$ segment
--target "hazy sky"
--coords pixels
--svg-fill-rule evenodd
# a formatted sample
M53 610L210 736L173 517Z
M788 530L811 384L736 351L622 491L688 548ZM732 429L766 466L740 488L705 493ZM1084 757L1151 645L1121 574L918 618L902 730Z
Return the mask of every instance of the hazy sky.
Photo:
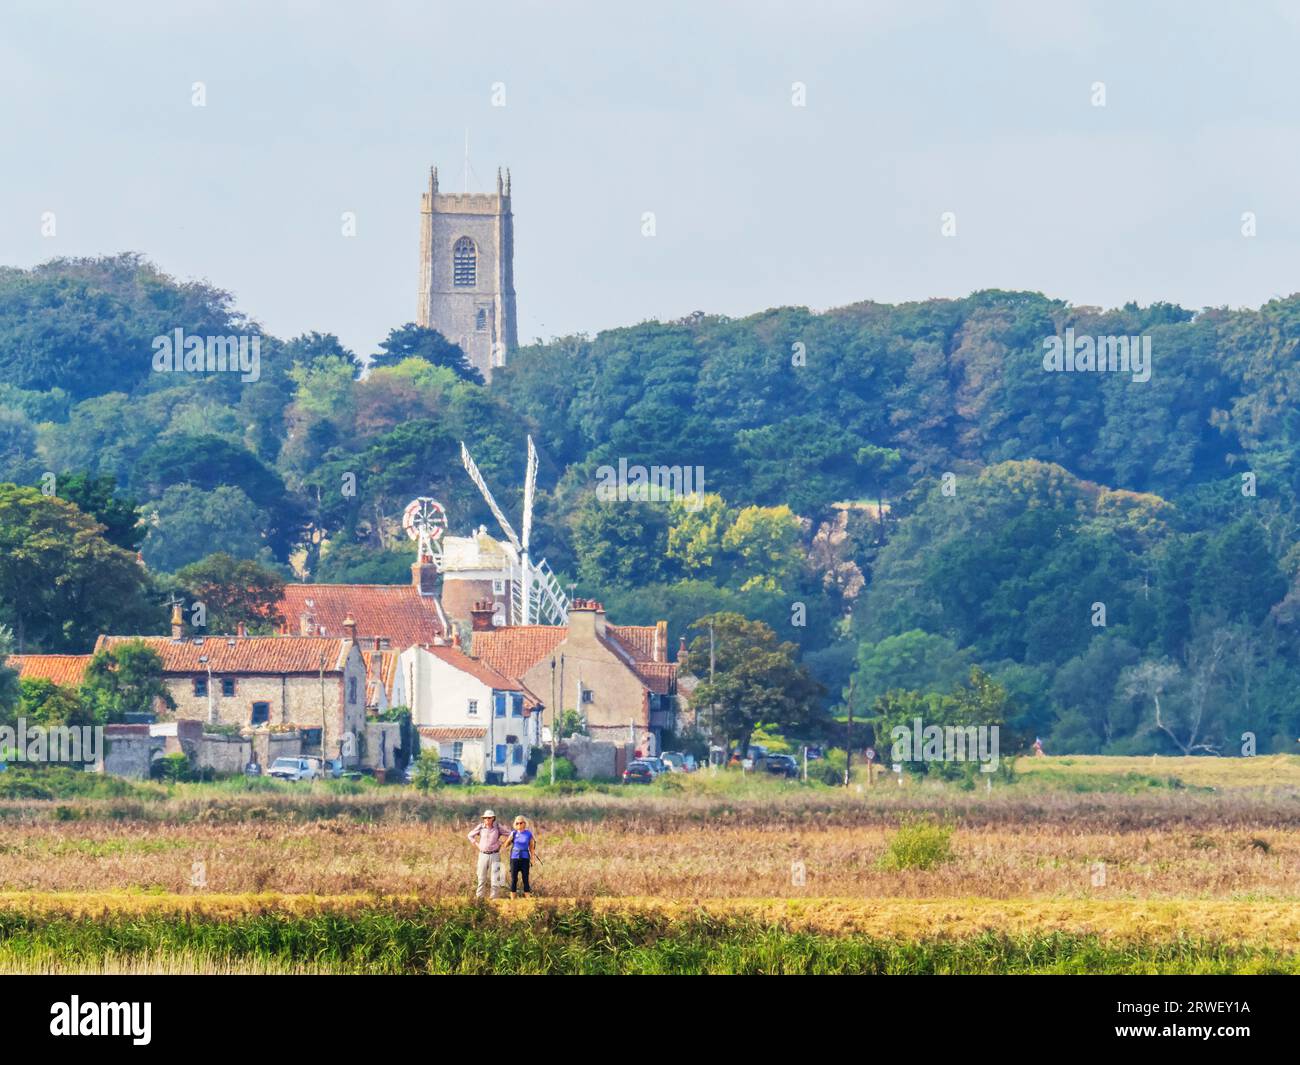
M520 341L706 311L738 316L776 305L836 306L864 299L896 302L995 287L1035 289L1080 305L1168 299L1191 307L1252 305L1300 289L1300 3L971 2L779 3L666 2L258 3L194 2L83 4L0 0L0 263L28 266L52 257L138 250L180 278L204 278L235 293L239 306L278 336L330 330L363 354L416 311L419 199L430 163L439 164L443 190L461 189L465 131L469 128L472 190L490 190L498 163L513 170ZM342 212L356 212L357 237L340 235ZM191 106L191 85L206 83L207 107ZM41 214L55 212L57 236L41 236ZM1240 235L1245 211L1256 213L1258 236ZM955 212L957 235L941 236L941 215ZM792 83L806 84L806 107L792 107ZM641 235L645 211L655 212L657 235ZM495 82L504 83L506 107L491 105ZM1105 83L1105 107L1093 106L1094 82Z

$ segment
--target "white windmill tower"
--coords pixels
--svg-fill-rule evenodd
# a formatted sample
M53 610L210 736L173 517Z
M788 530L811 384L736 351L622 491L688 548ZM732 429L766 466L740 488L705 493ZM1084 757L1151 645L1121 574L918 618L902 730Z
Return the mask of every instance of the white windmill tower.
M544 559L532 562L529 553L538 459L534 442L529 435L522 524L522 540L516 533L494 499L463 441L461 445L462 462L470 478L479 489L509 542L507 550L511 558L512 614L517 624L567 625L569 601L557 579Z

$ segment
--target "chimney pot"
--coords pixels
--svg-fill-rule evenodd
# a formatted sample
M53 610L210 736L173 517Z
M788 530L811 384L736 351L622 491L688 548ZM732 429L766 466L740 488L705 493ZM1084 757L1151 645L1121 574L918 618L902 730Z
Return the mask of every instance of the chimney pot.
M349 613L345 618L343 622L343 626L345 637L354 642L356 641L357 629L357 623L354 617Z

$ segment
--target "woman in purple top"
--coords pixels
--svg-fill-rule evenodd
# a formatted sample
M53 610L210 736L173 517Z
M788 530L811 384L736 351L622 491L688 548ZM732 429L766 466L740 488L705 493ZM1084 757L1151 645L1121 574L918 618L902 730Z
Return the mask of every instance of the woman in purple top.
M522 816L517 816L514 822L514 829L507 840L510 850L510 871L511 875L510 898L516 898L518 880L521 873L523 880L523 893L526 898L531 892L529 880L530 863L535 853L535 837L532 831L528 829L528 821Z

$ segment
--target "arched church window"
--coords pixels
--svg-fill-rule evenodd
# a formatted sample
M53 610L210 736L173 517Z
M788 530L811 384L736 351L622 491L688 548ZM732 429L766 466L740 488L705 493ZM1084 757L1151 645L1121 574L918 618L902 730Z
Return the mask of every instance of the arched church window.
M455 243L453 249L453 281L455 286L462 287L472 287L476 285L476 249L473 241L468 237L461 237Z
M477 311L476 324L476 329L480 331L486 331L487 327L487 311L483 308L479 308Z

